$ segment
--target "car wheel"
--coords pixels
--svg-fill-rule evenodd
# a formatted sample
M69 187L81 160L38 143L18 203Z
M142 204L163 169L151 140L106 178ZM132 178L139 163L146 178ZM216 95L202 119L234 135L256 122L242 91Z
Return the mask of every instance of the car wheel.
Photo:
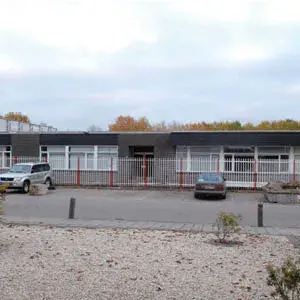
M30 186L30 182L26 180L23 184L22 191L25 195L26 194L29 192Z
M225 195L221 195L221 199L226 199L226 193Z
M198 195L195 193L194 192L194 197L195 199L199 199L199 195Z
M52 182L50 178L47 178L45 181L45 185L48 187L46 188L50 188L52 186Z

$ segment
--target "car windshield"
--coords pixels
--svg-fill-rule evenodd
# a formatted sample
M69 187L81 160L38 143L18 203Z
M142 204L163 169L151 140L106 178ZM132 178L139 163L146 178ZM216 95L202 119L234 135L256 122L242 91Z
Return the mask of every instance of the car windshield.
M17 164L12 166L11 166L8 172L11 173L30 173L31 171L31 166L29 165L21 164Z
M218 174L201 174L198 179L198 182L204 182L202 181L209 182L220 182L222 181L222 177Z

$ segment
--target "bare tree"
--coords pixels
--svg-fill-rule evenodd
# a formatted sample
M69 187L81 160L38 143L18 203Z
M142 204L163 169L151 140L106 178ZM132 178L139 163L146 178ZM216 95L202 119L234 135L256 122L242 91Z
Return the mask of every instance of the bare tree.
M101 127L96 125L92 125L88 127L87 130L89 132L99 132L103 131Z

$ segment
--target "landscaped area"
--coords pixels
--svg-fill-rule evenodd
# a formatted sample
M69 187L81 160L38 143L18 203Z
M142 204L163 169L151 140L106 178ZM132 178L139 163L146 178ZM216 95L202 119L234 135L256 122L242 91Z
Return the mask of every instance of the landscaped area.
M288 255L299 255L299 251L284 237L246 235L236 236L241 243L231 245L214 243L216 236L212 234L165 231L157 231L114 229L62 229L47 227L6 226L2 225L0 229L0 286L1 300L32 300L51 299L55 300L114 299L241 299L273 299L270 295L272 288L267 286L267 274L266 267L268 263L280 265Z

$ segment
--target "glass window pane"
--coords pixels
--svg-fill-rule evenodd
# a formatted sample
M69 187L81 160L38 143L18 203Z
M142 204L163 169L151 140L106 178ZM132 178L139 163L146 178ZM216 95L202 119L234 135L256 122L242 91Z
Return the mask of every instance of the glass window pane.
M94 149L94 146L81 146L76 145L74 146L70 146L69 148L69 152L72 153L72 152L75 153L75 152L78 153L78 152L82 153L91 152L93 153Z
M97 164L97 169L100 170L107 171L111 170L111 166L112 168L112 170L116 171L118 167L118 156L116 155L109 155L101 154L103 155L98 155Z
M88 153L87 156L87 169L94 169L94 154L92 153Z
M64 169L65 167L65 153L49 153L49 161L48 161L52 168L53 169Z
M98 146L98 153L113 154L118 154L118 146Z
M79 168L81 169L85 169L85 154L81 153L78 153L74 154L69 154L69 168L72 169L78 169L78 157L79 159Z

